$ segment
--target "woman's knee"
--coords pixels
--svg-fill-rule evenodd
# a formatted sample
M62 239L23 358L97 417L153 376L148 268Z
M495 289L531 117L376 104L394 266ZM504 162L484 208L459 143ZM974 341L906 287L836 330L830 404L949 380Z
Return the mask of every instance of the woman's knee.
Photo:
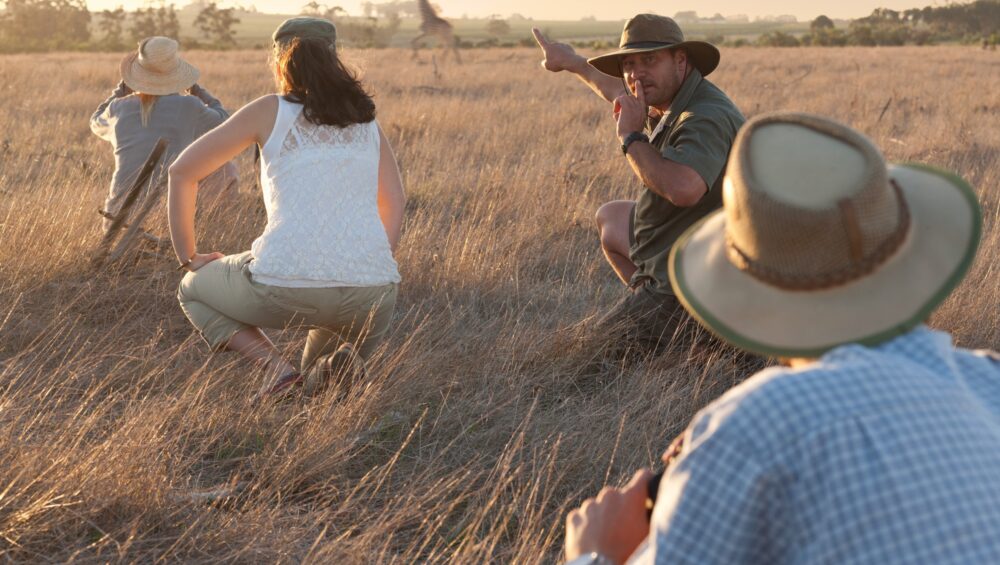
M194 272L187 272L178 285L177 296L178 301L183 304L195 300L194 285Z

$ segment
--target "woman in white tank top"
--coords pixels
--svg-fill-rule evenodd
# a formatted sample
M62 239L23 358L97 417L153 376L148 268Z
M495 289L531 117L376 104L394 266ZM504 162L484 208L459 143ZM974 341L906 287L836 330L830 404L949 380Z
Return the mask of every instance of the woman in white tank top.
M274 31L275 74L280 94L264 96L241 109L228 120L189 146L169 169L169 213L171 237L182 269L190 271L180 283L178 297L184 312L213 350L234 350L268 368L258 399L288 394L303 386L312 394L333 383L341 395L364 373L363 363L388 331L400 278L393 254L400 236L404 199L399 171L390 145L375 120L375 105L353 74L344 67L335 49L336 29L330 21L316 18L291 18ZM261 147L261 181L268 225L247 252L235 255L196 252L193 213L198 180L254 143ZM299 371L281 355L260 328L283 328L292 323L310 326Z

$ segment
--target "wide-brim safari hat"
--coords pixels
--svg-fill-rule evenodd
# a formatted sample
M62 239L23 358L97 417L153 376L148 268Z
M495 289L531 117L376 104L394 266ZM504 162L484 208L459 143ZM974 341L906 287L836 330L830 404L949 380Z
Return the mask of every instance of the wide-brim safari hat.
M745 124L734 144L723 185L724 208L688 229L672 249L668 264L671 282L682 303L704 326L735 346L760 354L782 357L818 357L827 350L848 343L873 345L900 335L925 320L961 281L973 261L981 233L981 211L973 189L957 176L925 165L901 164L887 166L878 150L866 137L845 125L807 114L781 113L758 117Z
M139 43L138 50L125 56L120 63L120 71L122 79L133 91L155 95L165 95L181 92L188 89L196 83L199 77L199 71L181 58L178 54L178 43L171 38L155 36L146 39Z
M717 48L709 43L701 41L685 41L682 30L674 20L668 17L651 14L639 14L626 22L620 41L619 50L589 59L588 63L604 74L619 78L623 76L621 65L621 60L625 55L652 51L669 48L684 48L693 64L705 77L716 69L720 60L720 54Z

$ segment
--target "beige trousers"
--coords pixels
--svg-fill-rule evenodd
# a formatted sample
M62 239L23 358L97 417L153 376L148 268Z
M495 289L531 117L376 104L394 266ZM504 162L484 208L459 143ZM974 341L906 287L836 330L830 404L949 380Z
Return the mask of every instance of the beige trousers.
M178 299L185 314L213 350L223 348L235 333L251 327L268 328L282 328L298 325L310 328L301 363L302 370L306 370L320 357L335 350L344 342L352 343L362 357L367 359L386 333L390 323L397 293L397 283L373 287L290 288L267 285L253 281L249 269L252 257L249 251L214 261L184 276L179 286Z

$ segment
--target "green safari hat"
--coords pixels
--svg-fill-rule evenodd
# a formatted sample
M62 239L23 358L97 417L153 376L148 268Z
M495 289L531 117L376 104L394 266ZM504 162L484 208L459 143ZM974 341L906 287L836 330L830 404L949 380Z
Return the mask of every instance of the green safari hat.
M709 43L701 41L685 41L682 30L674 20L668 17L651 14L639 14L626 22L617 51L589 59L588 63L603 73L618 78L622 77L621 58L629 54L646 52L669 48L684 48L695 66L704 77L716 69L720 60L720 54L717 48Z

